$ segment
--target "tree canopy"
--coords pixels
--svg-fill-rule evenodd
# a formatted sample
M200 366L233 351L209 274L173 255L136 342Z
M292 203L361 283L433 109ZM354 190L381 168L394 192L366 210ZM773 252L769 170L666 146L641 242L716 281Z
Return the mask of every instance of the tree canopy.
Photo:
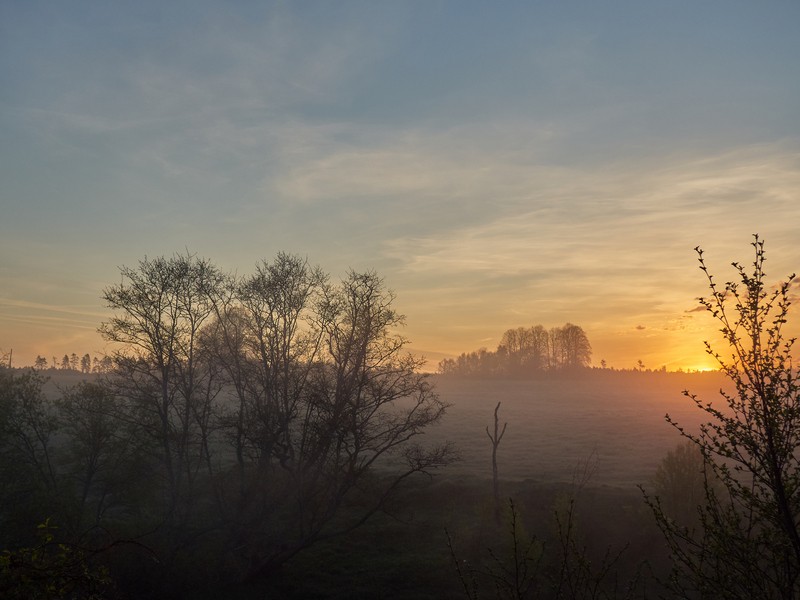
M588 338L581 327L567 322L563 327L555 327L548 330L541 325L509 329L503 335L495 352L484 349L462 354L455 359L444 359L439 364L439 373L447 375L533 377L549 372L580 369L589 366L592 352Z

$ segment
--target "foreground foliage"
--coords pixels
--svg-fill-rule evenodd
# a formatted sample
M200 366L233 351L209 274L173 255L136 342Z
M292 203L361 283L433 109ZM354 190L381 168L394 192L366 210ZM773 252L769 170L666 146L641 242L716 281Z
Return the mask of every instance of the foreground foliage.
M794 275L772 289L766 283L764 243L756 235L754 243L755 257L751 271L733 262L739 279L719 287L709 272L699 248L700 267L707 276L712 295L699 301L719 323L730 353L722 354L707 346L734 387L734 393L722 393L722 406L706 402L686 392L709 419L697 435L683 429L679 424L666 417L702 454L703 501L697 505L698 520L692 526L676 521L658 499L646 497L671 549L675 567L670 583L677 596L692 598L797 598L800 594L800 410L800 374L794 367L791 354L794 339L785 339L783 332L790 304L789 292Z
M56 543L54 537L55 527L47 520L38 525L38 538L35 546L19 548L13 551L5 549L0 555L0 592L3 598L10 600L55 600L67 598L79 598L87 600L98 600L109 597L112 592L111 585L106 568L91 566L82 549L62 543Z
M549 524L554 533L548 538L527 534L518 505L509 498L504 526L505 531L495 544L488 547L483 556L467 560L460 556L455 547L450 532L446 532L451 559L464 595L470 600L478 600L488 597L511 600L577 600L627 600L644 597L645 583L643 575L644 564L640 563L627 573L627 581L620 577L621 560L628 548L614 549L609 544L599 552L590 550L578 527L578 503L582 485L560 492L555 499Z

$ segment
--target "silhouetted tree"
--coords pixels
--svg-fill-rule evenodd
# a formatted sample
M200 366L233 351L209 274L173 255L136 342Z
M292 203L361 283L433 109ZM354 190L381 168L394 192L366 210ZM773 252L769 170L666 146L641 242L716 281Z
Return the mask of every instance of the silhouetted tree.
M591 346L583 329L579 326L567 322L557 333L561 350L562 359L560 367L570 369L581 368L589 366L591 357Z
M288 268L292 284L257 286L258 294L278 294L279 302L266 302L273 309L259 347L270 349L257 355L272 404L257 420L266 444L261 445L255 479L248 488L247 514L262 514L254 528L252 520L244 533L251 551L258 550L259 560L250 555L249 579L266 577L279 565L315 542L352 531L384 506L393 490L412 474L441 466L452 460L449 446L425 449L409 442L443 415L445 408L423 374L417 373L422 361L402 352L407 341L394 331L404 320L392 307L394 297L375 273L352 273L337 286L328 286L315 270L306 270L295 258L279 256L277 268L272 274L280 280ZM373 471L381 463L395 466L382 477ZM310 310L305 319L308 329L297 328L307 302ZM402 458L402 462L386 462L390 455ZM288 315L280 313L293 306Z
M206 365L200 359L198 350L200 331L214 313L212 298L224 279L218 269L207 260L186 253L169 258L143 259L136 268L121 267L122 283L104 289L103 298L116 315L101 325L100 332L107 340L120 344L114 354L116 392L129 401L130 418L138 421L159 445L165 488L164 518L174 524L186 518L194 500L193 486L200 468L206 464L207 441L211 404L215 397L215 384Z
M92 372L97 373L110 373L113 369L113 359L109 356L106 355L101 358L93 357L92 362Z
M140 261L138 268L122 268L123 283L106 289L103 296L116 315L100 327L107 340L118 343L112 379L119 417L135 425L157 445L158 474L163 482L165 532L176 532L170 544L175 553L205 531L220 537L226 566L247 580L268 577L278 566L312 544L353 530L383 508L394 490L410 476L450 462L450 446L424 448L413 443L425 428L440 419L446 409L419 368L423 362L404 352L406 340L396 332L404 319L392 307L394 297L375 273L351 273L337 285L330 284L326 275L297 257L280 253L273 263L261 262L252 276L238 279L221 274L212 264L189 255ZM90 473L84 470L81 481L88 481Z
M540 324L529 328L520 327L508 330L504 333L495 353L483 348L475 352L463 353L455 359L443 359L438 366L439 373L447 375L459 375L489 377L494 376L535 376L544 372L565 369L573 370L588 367L590 363L591 353L591 346L585 333L581 327L568 323L561 327L555 327L547 331Z
M752 272L733 262L739 279L719 287L707 269L701 248L697 248L701 268L708 278L711 295L699 301L718 322L730 350L723 355L706 346L734 387L734 393L722 392L722 407L706 402L685 392L710 421L701 426L699 434L691 433L667 416L668 421L698 448L715 483L708 476L704 483L704 502L700 510L700 527L696 530L678 524L657 500L647 498L672 552L676 571L670 581L674 592L682 597L719 598L797 598L800 593L800 390L800 373L794 367L791 354L794 339L785 339L783 332L790 303L789 290L794 274L774 288L765 283L763 241L754 236L755 257Z
M540 372L548 366L548 341L547 332L540 324L529 328L520 327L515 329L509 329L504 333L496 353L502 357L499 361L505 374L514 375L529 374Z
M497 450L502 439L506 431L507 425L507 421L503 426L501 431L499 428L499 409L501 404L499 401L494 411L494 430L492 434L486 426L486 432L492 444L492 462L493 484L493 492L495 519L498 525L500 522L500 506L499 483L499 477L497 459Z
M54 454L54 439L58 430L57 418L42 390L46 379L34 370L18 373L0 366L0 516L3 520L1 532L13 531L16 526L32 527L35 523L25 521L40 518L44 510L55 511L59 504L57 465Z

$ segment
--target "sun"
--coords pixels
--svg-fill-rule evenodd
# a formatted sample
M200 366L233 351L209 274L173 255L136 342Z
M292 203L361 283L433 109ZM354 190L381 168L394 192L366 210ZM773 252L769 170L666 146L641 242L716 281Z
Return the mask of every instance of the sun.
M680 368L677 370L681 370L685 372L696 372L700 373L705 372L711 372L718 371L720 366L709 361L698 360L694 361L689 360L684 363L679 363Z
M683 369L689 372L711 372L719 369L704 365L696 365L694 366L690 366Z

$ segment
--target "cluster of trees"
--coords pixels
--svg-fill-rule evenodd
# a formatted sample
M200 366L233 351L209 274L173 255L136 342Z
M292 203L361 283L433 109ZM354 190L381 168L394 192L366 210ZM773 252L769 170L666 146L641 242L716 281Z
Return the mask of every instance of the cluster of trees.
M81 357L75 353L65 354L60 361L53 355L52 362L48 363L48 359L38 354L34 362L33 368L40 371L49 369L56 370L70 371L87 374L90 373L110 373L113 369L113 360L111 356L92 357L88 352Z
M152 554L164 569L177 562L209 559L191 570L241 580L265 578L285 561L316 542L349 532L369 520L410 476L448 464L453 454L449 445L425 446L414 442L426 427L441 419L446 408L419 369L420 360L405 352L406 339L397 332L404 318L392 308L394 297L377 274L352 272L338 283L297 256L279 254L273 262L261 262L251 276L237 277L222 272L209 261L190 255L141 260L136 268L122 267L122 282L104 290L104 299L115 315L101 325L100 332L115 345L113 374L69 389L57 402L49 402L42 392L43 377L36 369L20 375L7 371L0 382L0 450L3 465L0 506L3 531L19 533L19 525L51 516L69 542L96 549L135 539L140 552L130 551L124 563L154 579Z
M567 322L564 326L546 329L541 325L511 329L505 331L495 353L484 349L468 353L463 353L455 359L444 359L439 364L439 373L446 375L479 376L534 376L548 371L573 370L588 367L591 359L591 346L583 328Z

